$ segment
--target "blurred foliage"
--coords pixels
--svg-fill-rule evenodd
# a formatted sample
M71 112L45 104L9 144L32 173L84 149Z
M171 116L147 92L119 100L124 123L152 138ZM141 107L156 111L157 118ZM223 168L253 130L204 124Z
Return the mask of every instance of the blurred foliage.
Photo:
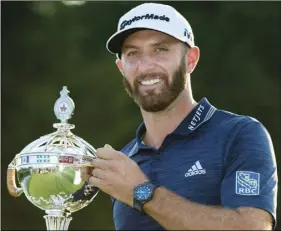
M61 2L15 2L1 1L2 63L2 141L1 181L2 185L2 230L26 230L45 229L44 212L35 207L23 196L15 199L8 195L6 184L6 170L13 157L32 141L55 130L51 125L57 121L52 109L62 87L67 86L76 106L75 112L71 122L77 126L72 132L88 141L96 148L108 143L120 150L135 134L136 129L141 121L139 109L123 90L120 73L115 65L115 56L108 53L105 47L106 40L115 32L119 18L124 13L142 2L88 2L78 5L67 5ZM196 44L200 47L201 55L198 65L192 76L193 97L198 101L205 95L216 107L242 114L253 116L262 122L270 132L273 140L278 163L280 162L280 59L280 2L171 2L163 1L179 10L189 21L194 31ZM74 218L70 225L70 229L114 229L112 219L111 202L108 196L100 192L91 205L73 214ZM278 201L278 218L281 214L280 195ZM281 228L281 218L277 227Z

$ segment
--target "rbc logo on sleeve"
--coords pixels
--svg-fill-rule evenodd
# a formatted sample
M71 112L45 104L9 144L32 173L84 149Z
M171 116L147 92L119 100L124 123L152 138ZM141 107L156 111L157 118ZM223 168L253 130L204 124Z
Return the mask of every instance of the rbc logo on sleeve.
M236 174L236 194L245 195L259 195L260 181L260 174L255 172L247 171L237 171Z

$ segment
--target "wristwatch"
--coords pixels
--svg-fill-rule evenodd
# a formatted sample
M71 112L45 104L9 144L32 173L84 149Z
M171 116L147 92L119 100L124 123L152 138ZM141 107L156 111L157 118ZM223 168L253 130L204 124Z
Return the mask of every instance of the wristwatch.
M144 204L149 201L153 198L154 190L159 186L154 184L150 181L137 185L134 189L133 200L133 207L142 213L144 213L143 208Z

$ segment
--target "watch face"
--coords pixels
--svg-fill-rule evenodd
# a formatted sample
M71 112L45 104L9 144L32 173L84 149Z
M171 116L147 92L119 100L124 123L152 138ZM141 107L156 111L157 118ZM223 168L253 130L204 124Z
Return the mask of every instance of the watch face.
M135 195L134 195L137 200L144 201L148 199L149 199L150 195L151 197L152 192L152 188L147 185L141 185L137 187L135 191Z

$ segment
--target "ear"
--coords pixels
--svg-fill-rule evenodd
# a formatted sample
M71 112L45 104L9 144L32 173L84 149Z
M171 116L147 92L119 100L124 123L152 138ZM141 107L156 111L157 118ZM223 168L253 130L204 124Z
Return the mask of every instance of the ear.
M193 72L199 60L200 55L200 51L198 47L196 45L195 47L189 48L188 52L187 53L187 71L190 75Z
M117 58L115 62L119 70L122 74L123 75L124 75L123 71L123 67L122 62L121 60Z

